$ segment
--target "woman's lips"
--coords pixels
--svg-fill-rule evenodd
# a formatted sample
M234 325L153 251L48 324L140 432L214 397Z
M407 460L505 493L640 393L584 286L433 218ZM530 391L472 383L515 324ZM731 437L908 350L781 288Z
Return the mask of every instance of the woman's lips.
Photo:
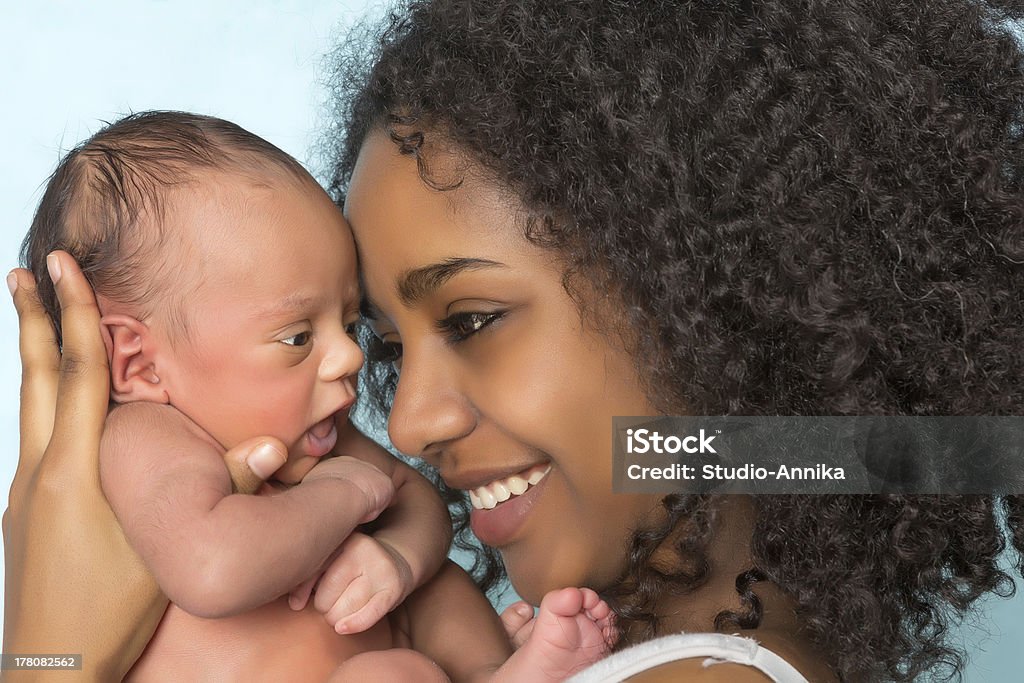
M550 464L541 464L507 478L496 480L485 486L470 490L470 496L473 507L470 517L472 531L482 543L499 547L508 543L523 525L532 508L540 498L551 470ZM525 490L517 496L512 489L522 489L525 484ZM505 497L503 503L496 500Z

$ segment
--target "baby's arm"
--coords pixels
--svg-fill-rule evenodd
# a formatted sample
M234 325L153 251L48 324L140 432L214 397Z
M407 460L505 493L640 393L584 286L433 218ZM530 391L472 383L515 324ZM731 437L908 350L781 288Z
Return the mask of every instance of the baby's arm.
M435 574L447 555L452 535L451 521L446 508L437 491L421 474L389 454L346 422L338 425L339 439L335 452L357 458L376 467L390 477L395 488L394 500L372 525L371 536L355 533L347 539L316 585L314 605L340 633L358 632L371 626ZM300 609L306 602L313 586L309 581L292 593L292 608Z
M407 565L409 584L401 600L433 576L445 561L452 541L452 523L449 513L436 488L421 474L357 431L350 423L346 422L344 428L339 424L339 439L335 451L340 454L354 457L370 464L391 477L395 490L394 500L375 521L372 534L375 540L386 545L401 557Z
M101 444L100 471L103 490L128 539L170 600L197 617L218 617L243 612L284 594L319 568L356 525L374 517L389 503L394 490L388 477L354 458L336 458L319 464L298 486L274 496L234 495L220 446L185 416L170 406L146 403L133 403L117 407L109 416Z

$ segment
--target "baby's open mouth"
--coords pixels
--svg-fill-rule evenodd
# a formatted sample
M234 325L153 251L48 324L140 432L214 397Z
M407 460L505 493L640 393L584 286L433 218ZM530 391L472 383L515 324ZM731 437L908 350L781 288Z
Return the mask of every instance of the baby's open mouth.
M306 432L306 439L309 456L318 458L323 456L330 452L334 447L337 441L337 431L334 413L326 418L317 423Z

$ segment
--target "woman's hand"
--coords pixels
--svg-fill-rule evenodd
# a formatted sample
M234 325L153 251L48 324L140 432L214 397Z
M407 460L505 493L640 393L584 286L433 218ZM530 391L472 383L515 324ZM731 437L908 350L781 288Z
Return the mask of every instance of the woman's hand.
M3 522L6 581L3 653L10 655L81 654L85 680L120 681L148 642L168 602L125 539L102 493L99 478L99 445L109 401L109 372L95 297L73 258L57 251L46 259L61 307L64 353L58 349L53 329L37 298L34 280L29 272L18 268L8 278L19 317L21 358L23 369L20 422L21 440L19 460ZM252 492L285 461L281 444L264 439L246 442L225 456L239 490ZM5 679L18 680L15 671L6 671Z

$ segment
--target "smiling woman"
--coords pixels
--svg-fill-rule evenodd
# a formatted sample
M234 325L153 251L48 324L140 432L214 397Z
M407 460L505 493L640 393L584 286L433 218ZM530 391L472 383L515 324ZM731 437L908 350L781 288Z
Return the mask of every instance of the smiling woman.
M1021 223L1024 77L1021 49L1008 27L1024 18L1011 3L718 3L472 2L413 2L393 16L368 60L346 51L336 80L342 128L334 186L354 230L374 337L368 340L370 371L393 444L433 465L447 487L470 491L469 526L498 552L514 586L531 601L558 584L583 583L614 599L627 644L680 631L739 631L755 637L814 680L911 680L926 672L962 673L962 653L945 634L987 594L1011 593L1014 581L998 564L1005 546L1024 551L1024 502L1019 497L837 496L652 496L611 494L611 417L671 413L703 415L1020 414L1024 393ZM649 675L695 676L688 663L678 660Z

